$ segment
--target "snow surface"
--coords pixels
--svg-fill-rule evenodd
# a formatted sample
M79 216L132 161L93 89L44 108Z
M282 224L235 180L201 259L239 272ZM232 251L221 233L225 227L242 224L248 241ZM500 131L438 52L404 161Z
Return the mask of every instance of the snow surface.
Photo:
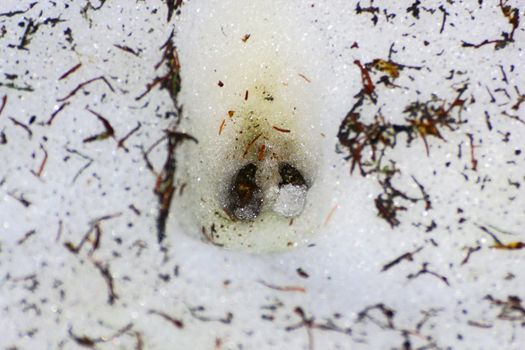
M518 249L525 240L525 149L525 105L524 24L511 19L514 8L525 18L521 1L475 1L399 2L301 1L185 1L167 22L169 1L48 1L4 0L0 2L0 312L0 349L471 349L524 349L525 249ZM244 142L236 142L234 134L248 125L228 116L230 110L257 111L255 121L264 119L267 151L288 156L311 183L303 212L291 222L267 208L258 222L215 225L220 237L209 236L228 181L243 163ZM391 185L406 195L394 197L399 225L391 225L378 215L377 201L384 189L380 181L387 171L361 176L337 138L341 123L368 81L357 65L390 59L398 64L398 77L367 67L377 102L367 101L357 109L367 126L380 114L392 124L405 125L409 117L405 108L416 101L449 108L463 86L467 88L450 114L467 122L439 128L440 136L415 137L411 142L402 133L381 164L397 164ZM177 151L176 190L163 244L158 244L158 180L167 154L165 130L173 126L173 103L167 91L154 86L149 94L140 97L165 67L156 68L172 30L181 62L183 118L178 130L194 135L200 143L185 142ZM263 186L275 186L275 161L263 156L260 174ZM267 106L261 86L270 88L275 103ZM114 136L94 138L108 130L100 116L110 123ZM261 142L247 156L258 161ZM149 153L152 170L142 154L161 140ZM502 43L517 22L512 42ZM117 143L137 127L121 148ZM244 90L255 91L244 101ZM103 77L77 89L80 83ZM219 139L222 118L227 121ZM278 132L273 125L292 132Z
M282 215L286 217L295 217L301 214L304 208L306 202L306 198L308 193L308 188L305 186L297 186L289 184L276 189L276 199L273 205L273 210Z

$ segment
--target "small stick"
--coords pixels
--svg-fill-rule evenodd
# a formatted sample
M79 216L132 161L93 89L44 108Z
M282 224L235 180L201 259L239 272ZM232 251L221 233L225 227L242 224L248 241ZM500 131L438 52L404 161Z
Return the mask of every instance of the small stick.
M272 126L272 128L280 132L285 133L290 133L291 131L292 130L281 128L276 126Z
M271 289L272 289L285 292L298 292L305 293L306 291L307 290L303 287L299 286L278 286L271 284L268 283L262 280L259 280L259 283Z
M125 147L124 143L130 136L140 129L142 123L138 122L137 126L134 128L127 134L121 139L118 141L117 146L119 148L123 148L126 152L130 151Z
M52 113L49 119L46 123L47 125L51 125L53 121L57 114L61 112L66 106L70 104L70 102L65 102L59 106L59 108Z
M148 314L152 314L157 315L168 321L175 326L175 327L180 329L184 327L184 322L171 316L164 312L151 309L151 310L148 311Z
M324 224L326 226L329 222L335 213L339 206L337 203L336 205L334 205L326 217Z
M468 138L469 137L470 146L471 162L472 170L476 171L478 162L475 156L474 150L476 146L474 144L474 139L472 134L468 133L467 134Z
M226 120L224 119L223 119L220 125L219 130L219 135L221 135L223 131L225 124Z
M311 83L311 80L309 79L304 75L300 73L298 75L306 81L306 82Z
M139 57L139 53L137 52L133 49L127 46L120 45L118 44L114 44L114 48L115 47L121 50L131 54L137 57Z
M2 99L2 102L0 108L0 115L3 111L5 106L6 106L7 100L7 95L4 95Z
M45 148L42 145L40 146L43 152L44 152L44 156L43 161L42 161L37 173L36 173L38 177L41 177L42 174L48 159L48 154Z
M115 90L104 76L100 76L95 78L94 78L80 84L67 95L62 98L56 100L59 102L63 102L67 100L73 96L80 90L84 87L96 81L101 80L109 87L112 92L115 92Z
M82 63L78 63L78 64L74 66L64 73L58 80L62 80L66 78L71 74L78 70L82 65Z
M28 126L18 121L12 117L9 117L9 118L14 124L23 128L23 129L28 133L30 140L32 136L32 132Z
M262 144L259 149L258 154L258 160L261 161L263 160L266 147L266 145L264 144Z
M257 140L262 134L263 133L259 134L249 143L245 149L244 153L243 154L243 159L246 156L249 151L249 150L251 147Z

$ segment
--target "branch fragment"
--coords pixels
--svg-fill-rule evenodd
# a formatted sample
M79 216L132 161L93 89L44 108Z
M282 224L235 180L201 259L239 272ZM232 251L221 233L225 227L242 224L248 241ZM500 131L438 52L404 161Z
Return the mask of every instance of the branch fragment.
M152 314L157 315L168 321L177 328L182 329L184 326L184 322L171 316L164 312L155 310L153 310L153 309L148 311L148 314Z
M94 78L84 82L80 84L67 95L65 97L57 99L57 102L63 102L67 100L73 96L80 90L86 86L92 83L100 80L104 82L109 88L112 92L116 92L112 86L107 79L103 76L99 76L99 77Z
M418 253L424 248L420 247L415 250L414 251L405 253L388 263L384 265L381 271L382 272L386 271L404 260L413 261L413 256Z

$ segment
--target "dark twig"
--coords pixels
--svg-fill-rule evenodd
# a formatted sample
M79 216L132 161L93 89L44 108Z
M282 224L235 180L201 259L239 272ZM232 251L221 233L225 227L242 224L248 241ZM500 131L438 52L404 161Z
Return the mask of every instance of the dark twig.
M94 161L94 159L79 152L77 150L66 148L66 151L70 153L75 154L81 157L86 160L87 160L87 163L80 169L77 172L73 178L72 183L73 185L77 179Z
M109 88L112 92L115 92L114 88L111 85L107 79L103 76L99 76L99 77L94 78L80 84L67 95L65 97L57 99L57 102L63 102L67 100L73 96L80 90L86 86L90 84L99 80L103 81Z
M200 321L205 322L219 322L225 324L229 324L231 323L233 319L233 315L231 312L227 312L225 316L223 317L211 317L202 315L202 312L206 311L205 307L201 306L196 306L198 307L188 307L189 312L192 316Z
M124 142L132 135L141 128L141 123L139 122L137 122L137 126L131 130L131 131L118 141L117 146L118 148L122 148L127 152L129 152L128 148L125 147Z
M461 265L465 265L469 260L472 254L476 252L481 250L481 246L479 245L478 245L474 247L468 247L467 249L467 253L464 259L462 260Z
M3 111L7 103L7 95L5 95L2 97L2 101L0 107L0 116Z
M410 280L414 279L424 274L428 274L438 278L442 281L448 286L450 286L450 285L447 278L435 272L428 269L428 267L429 263L425 262L424 261L421 268L418 272L407 275L407 278Z
M383 266L381 272L387 271L389 269L398 264L402 261L404 260L413 261L413 259L414 255L420 252L423 248L424 247L420 247L415 250L414 251L405 253L396 258L390 262L384 265Z
M9 117L9 118L15 125L20 127L23 128L28 134L30 140L33 134L29 127L23 123L20 122L12 117Z
M94 135L84 139L83 142L85 143L104 140L111 137L114 138L115 133L113 128L109 122L108 120L98 113L86 107L87 112L88 111L97 117L102 123L104 127L105 131L101 133Z
M184 326L184 322L171 316L164 312L155 310L150 310L149 309L148 314L152 314L157 315L168 321L172 324L177 328L182 329Z
M68 70L58 78L59 81L62 80L66 78L70 75L78 70L82 65L82 63L79 63L77 64Z
M47 125L51 125L57 114L61 112L64 108L70 104L70 102L64 102L52 113L50 117L46 123Z
M115 301L119 298L115 291L114 280L109 269L109 265L107 264L101 263L103 262L93 260L92 263L93 261L94 266L98 269L105 281L107 286L108 292L108 304L113 305Z
M84 335L77 335L73 332L71 326L68 331L70 337L79 345L90 348L94 348L95 344L109 342L119 337L120 337L128 332L133 328L133 324L130 323L125 326L117 331L113 334L108 336L91 337Z

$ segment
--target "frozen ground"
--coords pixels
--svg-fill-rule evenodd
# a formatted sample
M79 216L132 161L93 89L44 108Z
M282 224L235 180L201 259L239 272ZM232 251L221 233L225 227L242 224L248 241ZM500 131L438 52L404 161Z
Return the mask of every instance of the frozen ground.
M525 248L525 195L525 85L523 5L521 1L421 2L277 1L261 6L270 32L284 35L271 39L250 16L249 1L184 1L180 9L177 1L0 1L0 312L0 349L525 349ZM312 170L314 182L308 195L304 219L315 232L294 240L286 252L257 254L243 249L224 249L208 227L202 231L188 219L199 208L177 205L192 197L192 178L184 178L185 169L213 154L195 152L221 128L221 117L211 113L229 105L220 95L230 87L224 73L247 64L228 57L223 48L289 40L300 59L286 65L290 88L313 97L297 104L315 121L314 129L321 137ZM189 131L214 128L195 145ZM173 43L180 53L181 95L176 96L178 67ZM211 110L209 122L194 111ZM213 196L213 187L196 188ZM162 218L169 212L164 235ZM306 32L310 40L296 41Z

